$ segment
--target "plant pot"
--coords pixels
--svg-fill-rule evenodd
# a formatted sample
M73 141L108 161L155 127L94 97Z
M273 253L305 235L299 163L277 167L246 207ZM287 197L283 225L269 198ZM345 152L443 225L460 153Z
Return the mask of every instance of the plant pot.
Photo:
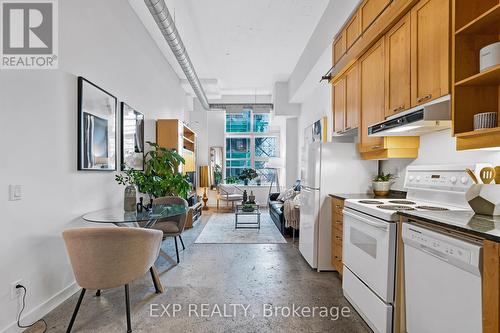
M496 184L473 184L466 193L466 198L469 204L475 213L485 215L496 216L500 216L500 185Z
M124 193L124 211L127 212L135 212L137 207L136 203L137 203L136 193L136 189L134 185L130 185L125 188Z
M244 184L246 187L249 183L249 180L247 179L244 180Z
M384 197L389 195L391 184L393 182L388 181L384 182L378 181L373 181L372 184L373 191L376 196L379 196Z

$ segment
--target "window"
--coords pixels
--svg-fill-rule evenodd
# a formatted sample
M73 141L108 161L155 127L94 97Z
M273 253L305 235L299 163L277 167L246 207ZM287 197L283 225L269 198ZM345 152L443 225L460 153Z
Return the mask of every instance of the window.
M230 113L226 114L226 133L243 133L250 132L251 114L251 110L245 110L240 113Z
M270 157L279 157L279 131L270 131L270 118L268 113L255 113L250 109L244 109L242 112L226 114L226 162L225 177L238 177L241 171L246 168L251 168L255 169L261 178L261 182L265 183L272 180L273 172L266 168L266 164Z

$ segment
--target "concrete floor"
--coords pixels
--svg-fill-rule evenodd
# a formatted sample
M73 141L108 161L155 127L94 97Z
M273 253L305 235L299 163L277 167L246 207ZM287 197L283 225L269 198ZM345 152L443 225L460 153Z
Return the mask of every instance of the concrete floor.
M298 244L194 244L195 240L205 225L209 214L205 214L200 222L182 235L187 249L181 253L181 263L174 267L160 256L157 263L166 292L156 295L149 274L130 285L132 316L132 328L134 332L332 332L371 332L342 295L341 284L336 273L318 273L310 269L298 251ZM122 288L103 291L101 297L96 297L93 291L87 291L72 332L126 332L124 293ZM44 318L48 324L48 332L64 332L78 298L76 293ZM302 317L293 316L287 311L294 305L304 307L322 307L333 308L329 317L322 308L315 309L315 317L311 318L306 309ZM175 258L175 252L172 240L167 240L163 246L164 250ZM174 315L173 306L180 310ZM340 316L335 320L337 308ZM164 312L162 305L169 310ZM343 308L345 316L340 315ZM225 304L226 312L222 312ZM284 309L276 307L289 307Z

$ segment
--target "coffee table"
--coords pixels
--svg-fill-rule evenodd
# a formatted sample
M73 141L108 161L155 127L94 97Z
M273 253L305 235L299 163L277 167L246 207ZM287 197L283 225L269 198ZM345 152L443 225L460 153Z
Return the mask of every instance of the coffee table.
M260 229L260 218L261 212L258 203L253 204L237 204L235 207L235 229ZM254 210L247 210L247 206L251 206Z

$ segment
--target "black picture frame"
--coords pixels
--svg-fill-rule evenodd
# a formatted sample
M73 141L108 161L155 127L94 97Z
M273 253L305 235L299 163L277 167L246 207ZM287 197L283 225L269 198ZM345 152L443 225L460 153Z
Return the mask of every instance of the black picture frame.
M113 95L86 79L79 76L77 80L78 84L78 146L77 169L80 171L116 171L117 158L116 149L117 137L116 139L117 117L117 98Z
M126 102L121 102L121 169L123 172L126 168L130 168L136 170L144 171L144 163L145 151L144 147L145 143L144 138L144 120L145 122L144 114L131 107Z

